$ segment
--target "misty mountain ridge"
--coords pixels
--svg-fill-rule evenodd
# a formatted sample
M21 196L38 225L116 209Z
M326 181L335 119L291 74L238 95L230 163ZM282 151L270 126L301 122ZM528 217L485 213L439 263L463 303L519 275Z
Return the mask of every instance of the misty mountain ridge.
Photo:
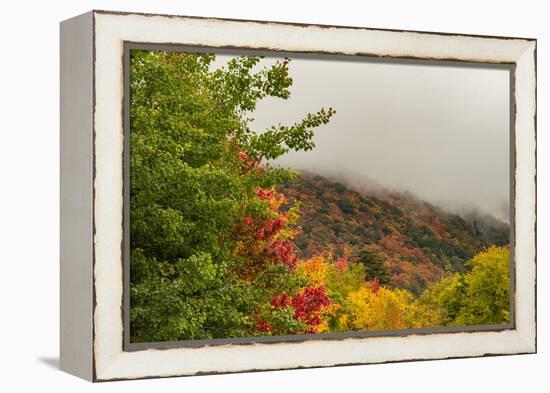
M287 197L288 202L300 202L300 224L302 230L295 240L301 258L308 258L325 253L330 253L336 258L343 256L352 259L361 251L365 249L383 259L391 273L391 285L419 293L429 284L438 280L447 273L468 271L467 263L474 255L492 245L504 245L509 243L509 225L490 215L471 211L459 216L416 197L412 193L391 191L371 180L351 183L356 177L352 174L337 179L324 177L307 172L301 172L299 178L286 184L278 190Z
M441 196L428 198L419 196L413 191L400 189L383 184L376 180L361 173L348 168L333 169L329 171L325 170L320 171L311 169L306 167L299 167L296 171L307 176L314 176L319 175L333 182L340 183L350 189L360 193L385 198L392 195L398 195L403 194L432 204L450 213L456 214L467 220L471 219L472 217L483 216L491 217L505 223L509 224L509 203L503 200L498 203L490 203L485 204L485 208L471 201L460 201L449 197L445 198Z

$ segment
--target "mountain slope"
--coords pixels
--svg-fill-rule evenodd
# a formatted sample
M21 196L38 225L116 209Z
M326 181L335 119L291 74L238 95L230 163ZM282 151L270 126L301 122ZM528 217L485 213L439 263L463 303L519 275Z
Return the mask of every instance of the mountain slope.
M407 193L393 193L377 190L375 194L354 191L344 185L316 175L302 173L298 179L286 184L278 190L287 197L288 202L299 202L301 215L300 224L302 231L296 239L300 257L307 258L324 253L332 253L334 257L344 256L353 260L361 250L367 249L384 260L391 273L391 286L408 289L418 295L429 283L437 281L446 272L463 272L469 268L465 263L476 254L491 244L503 245L509 242L509 226L490 216L469 215L466 219L449 213L427 202L422 201Z

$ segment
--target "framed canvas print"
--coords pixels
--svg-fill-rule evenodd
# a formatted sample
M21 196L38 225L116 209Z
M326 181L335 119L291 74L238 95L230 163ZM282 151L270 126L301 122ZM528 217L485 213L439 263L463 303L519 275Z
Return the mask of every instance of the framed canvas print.
M61 23L61 369L89 380L97 381L530 353L536 350L536 40L529 39L174 16L93 11Z

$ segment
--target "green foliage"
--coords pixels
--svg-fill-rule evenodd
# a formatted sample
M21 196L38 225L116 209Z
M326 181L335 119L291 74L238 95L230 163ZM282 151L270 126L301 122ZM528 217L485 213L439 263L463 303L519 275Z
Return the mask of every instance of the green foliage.
M462 308L458 314L455 323L460 325L479 324L495 324L509 322L510 316L510 257L508 247L491 247L490 249L474 257L471 262L472 266L471 272L465 275L466 297Z
M253 239L241 239L234 229L248 216L255 220L266 219L274 215L269 203L256 196L259 187L269 188L296 177L291 170L267 167L261 160L276 158L291 150L309 150L314 146L312 140L315 127L327 123L334 112L330 109L306 115L302 121L290 126L278 125L262 133L257 133L250 128L250 115L258 101L266 97L289 98L292 81L288 72L289 59L281 60L268 67L260 68L260 57L246 56L232 59L223 68L212 70L213 54L133 50L131 54L130 75L130 180L131 286L131 341L136 342L236 337L253 334L255 323L254 315L280 290L296 290L302 281L285 266L277 266L260 259L251 260L234 251L248 242L252 248ZM243 265L253 263L262 267L256 269L257 277L242 277Z
M352 292L359 289L361 286L365 285L365 270L363 265L351 263L347 269L341 269L332 264L326 274L325 280L327 288L329 288L333 295L332 297L336 299L346 297Z
M453 326L495 324L506 323L510 321L510 255L507 247L493 247L475 256L471 261L472 270L464 274L456 274L445 278L436 284L430 287L418 298L417 303L423 309L429 309L437 315L438 324L442 326Z
M463 302L465 298L465 286L463 276L457 273L444 278L432 286L425 290L416 302L420 309L424 310L428 309L437 315L437 325L442 326L452 326L458 315L462 307Z
M344 199L337 201L337 204L341 211L346 214L353 214L354 212L354 210L352 204L348 201Z
M390 283L391 277L391 273L388 267L382 259L375 253L368 249L362 249L355 257L356 261L360 263L364 266L365 272L365 276L368 281L372 281L377 279L380 284L385 285Z

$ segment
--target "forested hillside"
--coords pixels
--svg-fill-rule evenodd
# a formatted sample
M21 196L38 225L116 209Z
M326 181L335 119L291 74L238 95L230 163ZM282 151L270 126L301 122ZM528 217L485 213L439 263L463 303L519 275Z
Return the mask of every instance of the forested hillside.
M378 189L373 193L355 191L344 185L317 175L302 173L298 179L286 183L280 190L287 198L290 203L300 202L300 224L302 231L295 239L301 257L308 258L328 251L335 257L360 258L360 253L367 251L371 258L377 258L385 262L392 286L407 289L418 295L430 283L437 281L447 272L463 272L467 270L466 262L490 245L504 245L509 243L509 226L491 216L482 216L470 214L465 218L445 211L408 193L394 193Z

